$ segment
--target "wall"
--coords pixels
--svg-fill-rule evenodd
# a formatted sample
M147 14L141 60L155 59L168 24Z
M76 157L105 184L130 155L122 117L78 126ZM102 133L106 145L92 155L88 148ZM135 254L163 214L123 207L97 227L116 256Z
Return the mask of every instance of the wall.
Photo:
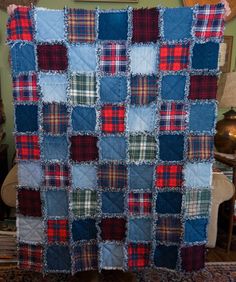
M9 161L12 157L14 152L14 142L12 133L13 129L13 118L12 93L12 88L9 65L8 62L8 48L5 44L5 36L6 32L5 27L7 19L7 15L6 12L0 11L0 61L1 93L5 109L6 115L6 121L5 128L7 135L5 143L9 144ZM72 0L40 0L38 5L43 7L60 9L64 7L65 5L69 7L75 7L86 8L91 9L97 7L98 3L77 3ZM160 5L172 7L182 6L182 0L139 0L139 4L132 4L133 7L143 7L147 6L151 7ZM232 69L235 64L236 48L236 17L234 20L227 24L225 34L234 36L234 44L232 60ZM118 3L102 3L98 6L103 9L114 8L122 8L127 7L127 3L120 4ZM222 112L220 110L220 115Z

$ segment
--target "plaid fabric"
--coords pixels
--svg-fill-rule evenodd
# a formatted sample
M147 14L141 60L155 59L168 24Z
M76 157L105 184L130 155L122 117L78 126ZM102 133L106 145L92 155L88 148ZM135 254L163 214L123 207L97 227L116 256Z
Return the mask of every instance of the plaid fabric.
M128 203L129 213L132 215L150 215L152 210L152 194L150 193L138 193L130 192L128 198Z
M151 248L151 244L135 243L129 243L128 248L128 265L129 269L137 269L149 266L150 262L150 256Z
M96 191L86 190L82 190L78 191L74 191L72 194L72 212L73 212L75 216L93 216L96 214L97 210L97 195Z
M185 215L186 217L197 216L208 216L209 212L209 208L211 200L211 191L209 190L203 189L205 190L190 190L186 191L185 196Z
M163 242L164 241L170 243L180 243L182 232L182 226L181 221L179 218L173 217L159 217L157 222L156 231L156 239Z
M126 220L123 218L106 218L102 219L100 224L101 232L101 236L102 240L116 240L121 241L125 239L126 227Z
M69 169L68 165L64 164L50 164L52 163L43 165L44 175L44 186L55 187L65 187L70 185L69 176Z
M205 256L206 250L205 245L198 245L194 246L181 248L181 256L182 268L183 270L188 272L200 270L200 269L204 268Z
M185 69L188 67L190 54L189 47L190 47L189 43L187 44L172 44L174 45L163 44L160 48L160 62L159 66L160 70L165 71L171 70L173 71L177 71Z
M216 99L217 89L217 80L218 80L216 76L194 75L196 76L191 76L190 81L190 90L189 99L195 100L198 99Z
M18 209L20 214L27 216L40 217L42 216L41 207L41 200L40 193L39 191L24 189L19 189L17 195L18 193Z
M40 154L39 137L36 135L22 135L20 136L16 136L15 138L17 155L17 159L26 160L39 160L40 158Z
M39 94L37 90L37 78L36 74L28 74L26 75L20 75L17 77L13 77L13 96L15 101L19 101L24 102L26 101L35 102L39 100Z
M124 120L125 116L125 107L123 106L110 105L106 105L102 107L101 112L101 116L102 126L101 130L105 133L113 133L124 132L125 128Z
M7 33L8 35L7 40L21 40L32 41L33 39L33 25L31 16L31 12L29 7L22 6L18 6L14 11L9 20L7 27Z
M121 72L126 72L127 68L127 62L128 60L126 52L126 45L124 44L112 43L109 43L102 45L101 49L100 60L100 70L103 72L113 74Z
M98 265L98 248L97 244L93 244L91 243L89 244L85 244L76 246L74 250L73 259L74 267L76 268L73 270L77 271L75 270L85 271L91 269L97 269Z
M188 159L192 160L195 159L208 159L212 157L213 157L214 137L212 136L203 135L201 136L195 136L193 135L188 137L188 154L187 152Z
M46 44L42 45L38 45L37 47L38 61L38 66L40 70L64 71L66 71L68 67L67 49L66 46L59 44L54 44L52 45Z
M140 104L138 105L148 104L156 100L158 88L157 77L153 76L132 76L131 79L131 104Z
M95 104L97 99L96 86L96 78L95 74L90 75L86 74L78 74L76 75L72 75L71 77L69 94L70 94L72 104L85 104L90 105Z
M48 242L51 243L60 242L64 242L64 243L69 241L69 227L68 220L66 220L62 219L58 220L51 219L47 221L47 234Z
M42 125L45 132L55 134L62 134L66 132L67 131L68 121L69 119L66 105L56 104L57 103L53 103L51 104L44 104L43 107L43 123Z
M19 244L18 252L19 266L22 269L34 271L41 272L43 267L43 247L39 245L37 245L21 244L23 243Z
M163 131L184 131L186 128L186 116L187 112L185 111L184 104L168 103L166 103L161 105L160 114L160 130Z
M130 136L129 139L129 157L131 161L150 161L155 159L156 155L156 141L154 137L152 136L141 135L138 135L134 136Z
M86 161L90 161L97 160L98 158L98 151L97 144L98 138L94 136L72 136L70 140L71 140L71 145L70 149L71 153L71 159L74 161L79 161L77 162Z
M195 36L203 39L206 38L214 37L218 39L219 38L223 36L224 28L224 16L225 12L224 5L220 4L216 5L211 5L199 6L197 7L196 16L196 23L194 28L195 32Z
M71 9L68 9L67 13L68 23L68 40L71 42L94 42L96 38L95 20L96 14L95 10L72 9Z
M104 164L99 166L98 169L98 175L97 173L98 179L98 187L102 189L110 188L119 189L127 188L127 167L124 165L120 164L116 164L110 163L112 164Z
M134 9L133 12L133 31L132 42L156 42L159 36L159 13L157 9L156 8L153 8L149 9Z
M182 171L183 169L182 165L158 165L156 168L156 174L157 172L156 181L156 187L161 188L170 187L172 188L177 187L181 187L183 183L183 175Z

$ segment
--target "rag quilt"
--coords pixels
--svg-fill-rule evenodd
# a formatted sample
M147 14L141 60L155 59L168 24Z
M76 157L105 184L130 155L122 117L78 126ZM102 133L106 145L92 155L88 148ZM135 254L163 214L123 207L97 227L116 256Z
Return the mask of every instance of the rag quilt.
M113 10L89 10L75 9L51 10L33 7L18 7L7 23L7 42L10 48L12 72L15 122L15 139L17 154L19 184L17 188L17 231L19 268L47 273L52 272L74 273L87 270L118 269L126 271L137 271L147 268L163 268L181 271L195 271L204 267L205 251L211 194L211 174L213 159L213 138L215 130L217 78L219 74L218 63L219 44L222 40L224 28L224 6L220 4L183 8L152 8Z

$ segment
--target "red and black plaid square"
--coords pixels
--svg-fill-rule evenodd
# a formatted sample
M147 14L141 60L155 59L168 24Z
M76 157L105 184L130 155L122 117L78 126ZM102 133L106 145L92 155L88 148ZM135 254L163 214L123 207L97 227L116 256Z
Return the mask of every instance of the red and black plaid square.
M217 89L217 83L218 79L217 76L196 75L192 75L190 79L190 90L189 99L193 100L200 99L216 99Z
M113 217L115 218L106 218L102 219L100 224L101 232L101 236L102 240L116 240L121 241L125 239L126 225L126 220L123 218L117 218Z
M17 158L17 159L26 160L39 160L40 158L40 154L39 137L36 135L20 135L15 137L16 142Z
M19 189L17 195L18 193L18 209L20 214L27 216L40 217L42 216L41 207L41 202L40 191L31 190L25 189Z
M13 96L15 100L15 101L19 101L23 102L26 101L35 102L39 100L39 94L37 88L37 78L36 74L23 74L25 75L20 75L16 77L13 77Z
M68 220L61 219L59 220L51 220L51 219L47 221L47 233L48 241L49 243L60 242L68 242L69 240L69 227Z
M119 133L124 132L125 128L124 120L125 116L125 107L123 106L110 105L106 105L102 107L101 113L102 127L102 131L105 133Z
M156 168L157 177L156 178L156 187L160 188L164 188L171 187L169 188L181 187L183 183L183 175L182 171L183 169L182 165L158 165Z
M148 244L138 243L130 243L128 247L128 265L129 269L138 269L143 268L147 266L149 266L150 260L151 244L147 243Z
M129 213L133 215L150 215L152 210L152 193L148 193L130 192L128 198L128 203Z
M205 254L206 250L205 245L194 245L196 246L191 246L182 248L181 251L181 255L182 269L185 271L190 272L199 270L203 268L204 268L205 256Z
M59 163L51 164L52 163L43 165L44 175L44 184L45 186L54 187L62 187L69 186L70 183L69 178L69 166L65 164L57 164Z
M18 255L19 263L19 267L23 269L34 271L41 272L43 267L43 247L39 245L37 245L21 244L23 243L19 244Z

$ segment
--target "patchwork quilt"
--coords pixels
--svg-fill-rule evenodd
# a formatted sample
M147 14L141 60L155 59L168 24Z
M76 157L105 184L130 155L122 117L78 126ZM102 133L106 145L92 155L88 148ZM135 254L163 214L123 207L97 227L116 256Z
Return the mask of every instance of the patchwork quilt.
M12 70L15 123L15 140L17 153L19 185L17 191L17 223L19 264L20 268L42 272L66 272L71 273L94 269L121 269L127 271L138 271L149 267L164 268L181 271L195 271L204 267L205 249L211 194L211 174L213 159L213 141L216 111L216 100L219 44L222 40L224 27L224 6L220 4L214 6L197 6L190 8L153 8L114 10L87 10L77 9L49 10L42 8L18 7L7 23L7 39L10 49Z

